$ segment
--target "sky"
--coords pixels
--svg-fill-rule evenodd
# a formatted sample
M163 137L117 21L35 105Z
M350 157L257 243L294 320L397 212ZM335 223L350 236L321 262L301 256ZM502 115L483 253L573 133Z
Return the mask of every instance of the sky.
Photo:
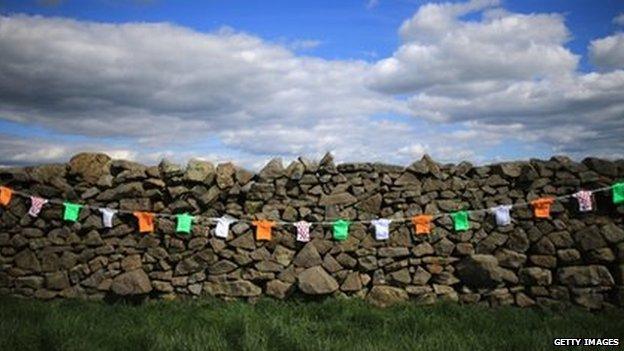
M0 165L24 165L67 161L74 153L99 150L115 157L156 165L163 157L181 163L193 157L218 162L230 161L256 170L275 156L287 162L300 156L318 159L330 151L338 162L373 161L406 165L427 154L441 162L469 161L478 164L565 154L577 160L587 156L624 158L624 0L502 0L434 1L398 0L327 1L55 0L14 1L0 0Z

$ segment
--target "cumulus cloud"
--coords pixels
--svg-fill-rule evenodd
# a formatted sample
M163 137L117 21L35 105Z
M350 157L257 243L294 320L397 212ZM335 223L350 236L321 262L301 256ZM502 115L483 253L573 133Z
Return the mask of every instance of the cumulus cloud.
M624 13L621 13L613 19L613 23L622 26L624 26Z
M414 16L403 23L399 30L403 42L391 57L378 61L373 67L366 82L378 91L403 95L414 116L439 123L478 125L480 129L457 133L457 136L475 135L475 142L485 136L505 145L505 138L550 145L553 150L580 155L624 149L624 143L616 136L624 127L624 71L620 70L624 57L619 52L620 34L591 42L590 53L594 62L612 72L581 74L577 69L579 58L565 46L571 36L560 14L515 14L500 8L497 0L478 0L464 3L435 3L421 6ZM482 128L508 130L511 125L517 129L495 138L491 131ZM478 20L464 20L464 15L479 14Z
M339 161L372 160L405 164L427 152L444 161L459 161L465 158L478 162L521 155L534 155L530 146L523 153L513 149L519 145L539 145L541 154L564 152L580 157L588 154L619 155L624 149L624 72L621 65L621 33L593 41L588 49L591 60L601 71L581 74L577 69L579 58L565 46L571 35L561 14L519 14L506 11L497 0L475 0L463 3L434 3L421 6L398 30L402 43L391 56L370 63L358 60L328 60L294 53L320 43L306 40L274 44L252 35L227 28L206 34L168 23L138 23L112 24L22 15L0 16L0 118L27 126L37 125L54 133L78 135L89 141L76 143L40 140L30 143L0 131L3 142L0 163L32 163L63 159L80 150L108 150L119 155L152 163L162 156L182 160L193 157L236 161L255 168L274 155L289 159L301 155L319 157L326 151L333 151Z
M494 8L498 1L482 0L456 4L447 3L422 5L412 18L403 23L399 31L403 43L392 56L376 63L371 79L371 85L380 90L392 93L412 93L424 89L456 84L481 83L481 86L472 85L475 95L498 87L493 81L511 81L561 76L575 70L579 58L563 46L570 36L560 14L534 14L528 15L508 13ZM466 21L459 19L464 15L488 10L480 21Z
M624 33L619 33L603 38L594 40L590 43L589 50L590 58L595 65L601 69L608 70L620 69L624 68Z
M26 165L40 163L55 163L66 162L69 155L90 151L97 152L104 152L114 158L121 159L133 160L137 158L137 152L127 149L111 147L108 145L100 143L82 142L78 143L58 140L47 140L40 138L23 138L7 135L3 135L0 139L0 166Z
M227 30L205 34L168 24L100 24L63 19L20 16L0 18L0 52L4 53L0 67L0 111L4 117L16 121L36 122L64 132L73 132L95 136L130 136L161 139L176 135L213 133L241 126L278 121L285 124L298 123L305 119L328 118L375 113L392 107L391 99L367 90L360 82L367 64L355 61L329 61L308 57L298 57L282 47L270 44L252 36Z

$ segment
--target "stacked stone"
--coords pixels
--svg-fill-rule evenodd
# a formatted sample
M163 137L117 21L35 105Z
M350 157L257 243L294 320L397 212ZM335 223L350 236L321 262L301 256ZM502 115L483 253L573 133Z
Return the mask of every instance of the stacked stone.
M133 216L116 216L112 228L103 228L99 212L83 210L77 223L62 222L62 207L46 205L37 219L27 215L29 200L16 196L7 209L0 209L0 293L45 299L74 297L96 299L120 295L135 295L169 299L178 297L211 295L226 298L256 298L264 294L281 300L290 296L327 295L362 298L382 307L408 298L425 305L443 300L494 305L576 304L592 309L624 304L624 251L623 208L612 205L609 193L597 193L597 209L590 213L578 213L576 201L553 204L551 219L535 219L529 207L512 209L513 225L498 228L490 214L471 213L470 230L456 233L448 215L434 220L431 235L416 235L410 222L393 222L388 241L377 241L369 224L352 223L347 241L333 241L330 226L312 225L310 242L297 242L294 226L276 226L271 242L255 241L253 227L244 221L233 224L227 239L214 238L214 223L199 221L188 236L177 234L173 220L158 217L154 234L139 234ZM578 164L565 157L476 167L466 162L455 165L441 165L427 157L406 167L372 163L335 164L330 154L318 162L301 158L285 168L280 159L271 160L257 175L228 163L215 165L193 159L184 169L168 162L151 167L98 154L78 154L67 164L0 169L0 182L18 190L49 198L112 208L218 217L228 214L236 218L296 221L368 220L378 218L407 218L421 213L436 214L530 200L545 195L557 196L610 185L624 177L624 160L612 162L591 157Z

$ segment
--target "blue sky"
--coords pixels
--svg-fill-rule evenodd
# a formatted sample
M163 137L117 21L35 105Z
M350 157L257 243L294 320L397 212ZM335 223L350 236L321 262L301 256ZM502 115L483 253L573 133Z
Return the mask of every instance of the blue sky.
M150 163L164 157L182 160L195 157L217 160L232 159L254 168L274 156L293 158L299 153L317 157L326 151L333 151L339 160L371 159L406 163L426 152L441 160L455 162L465 158L477 162L548 156L562 152L579 158L591 154L608 157L621 157L624 145L610 142L610 131L622 131L622 65L618 65L624 42L619 15L624 13L624 2L615 0L507 1L476 0L464 2L396 1L168 1L161 0L25 1L0 1L5 30L0 32L0 44L10 61L0 72L7 78L0 88L0 131L7 136L0 164L10 164L60 161L82 148L107 150L115 156L133 158ZM176 41L161 39L163 32L150 26L138 28L112 27L145 22L170 24L164 35L180 35L177 42L197 39L200 46L213 40L218 53L233 50L207 67L222 67L229 75L188 78L176 89L157 85L181 72L200 70L213 54L208 50L177 46ZM162 55L208 55L195 60L187 57L170 69L156 58L136 52L117 33L144 35L145 47L135 49ZM82 50L87 46L125 54L131 62L120 62ZM253 52L253 64L231 73L232 60ZM130 127L111 131L102 120L131 125L138 120L146 121L150 128ZM133 70L128 76L103 76L91 82L87 77L121 68ZM279 69L255 62L260 52L274 62L284 61ZM349 139L336 132L342 126L356 125ZM443 27L428 20L440 15L453 19ZM270 126L255 138L250 123ZM161 70L136 73L137 67L158 66ZM336 107L312 103L335 99ZM530 56L521 48L538 43ZM130 101L126 92L144 91ZM176 129L154 127L176 122ZM180 106L178 100L185 100L194 107ZM366 149L357 145L375 139ZM196 133L185 133L184 122ZM34 146L55 151L48 155ZM224 108L202 102L214 100ZM270 81L272 90L262 90ZM611 86L607 93L600 86ZM193 33L209 35L197 38ZM81 31L90 33L83 39Z
M398 45L397 28L422 5L431 2L414 0L384 1L293 1L284 0L268 1L249 0L193 1L184 0L178 1L150 0L122 1L111 0L51 1L0 0L3 14L22 13L66 17L92 21L117 23L143 21L150 22L170 22L201 31L213 31L225 26L251 33L270 41L290 43L305 40L320 41L319 45L310 49L299 49L304 53L329 59L360 59L369 60L390 55ZM615 15L624 11L624 2L617 0L534 0L508 1L502 2L507 10L520 13L552 12L564 14L567 24L572 32L572 39L568 44L572 51L585 56L589 42L593 39L606 36L615 30L616 26L612 21ZM581 69L589 70L590 66L585 57Z

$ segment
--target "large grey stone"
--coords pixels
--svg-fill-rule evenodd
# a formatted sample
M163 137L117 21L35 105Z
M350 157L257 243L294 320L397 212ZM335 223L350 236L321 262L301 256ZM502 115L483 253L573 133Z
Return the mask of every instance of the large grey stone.
M432 255L434 252L434 248L428 242L424 242L419 244L412 249L412 252L415 257L419 257L423 256Z
M253 236L253 233L249 233L238 237L229 242L229 246L230 245L237 248L252 250L255 249L255 240ZM232 228L232 231L234 231L234 228Z
M144 194L144 189L142 183L138 182L134 182L130 183L125 183L120 185L115 188L106 190L97 195L97 200L104 201L118 200L126 198L131 198L142 197Z
M382 202L382 195L378 193L373 195L372 195L363 200L358 203L355 207L361 210L372 214L376 214L380 211Z
M123 273L114 278L110 289L117 295L136 295L149 293L152 289L152 285L147 274L142 269L138 269L130 272Z
M341 192L343 193L339 193L328 195L322 195L322 196L319 202L320 206L343 205L349 205L353 204L358 201L354 196L345 192Z
M495 256L499 262L500 266L508 268L518 268L522 266L527 260L527 256L523 254L507 249L503 249L496 252Z
M69 162L70 174L79 176L87 183L95 184L101 176L110 174L110 169L111 159L108 155L99 153L81 153L72 157Z
M503 163L498 165L494 168L500 173L498 174L503 175L510 178L518 178L521 174L522 170L522 166L520 163L514 162L510 162L506 163Z
M217 186L221 189L229 188L233 186L235 181L234 178L236 171L235 166L231 163L224 163L218 165L216 171L216 178Z
M618 243L622 241L624 241L624 230L613 223L609 223L601 228L601 231L603 236L608 242L613 243Z
M182 168L178 165L173 163L166 159L163 159L160 163L158 167L161 174L166 178L170 178L179 176L183 175L183 173Z
M185 180L197 182L204 182L208 184L214 179L215 173L215 168L213 164L209 162L200 160L193 159L188 162L184 177Z
M121 261L121 269L125 271L132 271L136 269L141 268L142 265L141 260L141 255L137 254L133 255L131 255L124 257Z
M305 270L298 275L298 286L300 290L307 294L315 295L328 294L338 290L339 286L336 280L331 276L320 266L315 266Z
M266 179L273 179L281 177L285 175L285 170L281 158L274 158L268 162L262 170L258 173L259 177Z
M28 271L32 271L37 272L41 270L41 265L34 252L29 249L25 249L17 254L14 259L17 267Z
M318 251L312 242L309 242L298 252L294 258L293 262L296 267L302 267L307 268L320 265L323 261Z
M291 289L293 284L291 283L286 283L276 279L268 282L266 286L266 291L267 295L275 297L279 299L283 299L287 296Z
M353 292L358 291L362 289L362 283L359 272L350 272L347 276L343 282L340 287L340 290L346 292Z
M54 290L62 290L69 287L70 285L69 279L67 273L62 271L46 274L45 281L46 279L46 288Z
M413 173L409 172L405 172L395 181L395 185L411 186L410 187L410 189L416 189L420 192L420 186L421 184L419 180Z
M416 285L424 285L428 283L432 276L428 271L423 268L419 266L414 274L412 282Z
M590 157L583 160L582 162L591 169L600 174L610 177L614 177L618 176L618 170L617 165L613 162L603 159L592 157Z
M208 267L208 269L209 273L215 275L223 274L228 273L239 267L234 263L230 261L226 260L221 260Z
M519 270L519 277L521 282L526 285L537 285L544 286L551 285L552 281L552 274L550 270L538 267L528 267Z
M600 230L596 226L592 226L583 229L574 233L574 237L576 241L580 243L581 248L586 251L587 251L608 246L605 241L601 235Z
M414 173L424 175L428 174L432 174L438 178L441 174L440 167L430 156L425 154L420 160L410 165L407 169L408 170Z
M557 274L560 283L570 286L613 286L615 283L611 274L606 267L597 265L591 265L589 266L575 266L559 268Z
M456 267L456 272L461 281L468 286L476 288L488 288L495 287L502 279L501 269L498 264L498 261L495 256L478 254L469 256L461 260Z
M206 265L204 262L196 257L188 257L179 262L176 266L175 271L175 276L187 275L191 273L198 272L204 269Z
M281 245L277 245L271 257L271 259L283 266L288 266L292 261L295 254L295 252Z
M370 291L367 295L366 298L367 301L372 304L379 307L387 307L399 303L406 301L409 299L408 293L404 290L396 287L381 285L375 285Z

